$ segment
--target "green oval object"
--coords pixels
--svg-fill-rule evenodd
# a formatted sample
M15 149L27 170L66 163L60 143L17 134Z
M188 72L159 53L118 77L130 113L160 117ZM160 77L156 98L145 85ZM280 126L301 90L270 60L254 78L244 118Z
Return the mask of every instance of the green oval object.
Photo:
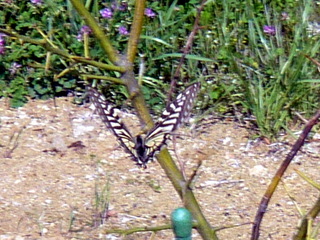
M185 208L177 208L172 212L171 217L172 225L176 240L191 240L192 230L192 216L190 212Z

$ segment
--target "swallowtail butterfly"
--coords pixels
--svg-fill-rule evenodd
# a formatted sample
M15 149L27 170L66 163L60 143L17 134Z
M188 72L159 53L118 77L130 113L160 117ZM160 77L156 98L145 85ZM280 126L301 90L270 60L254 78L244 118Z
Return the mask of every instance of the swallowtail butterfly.
M177 96L177 98L166 107L159 120L152 129L145 134L133 137L127 128L123 123L117 113L118 109L114 108L110 103L106 101L105 97L96 90L89 87L89 94L90 98L102 120L110 131L116 136L118 141L125 151L130 154L133 160L141 167L146 168L146 164L153 159L154 155L158 153L163 147L165 147L171 133L178 129L179 125L189 119L188 118L200 88L200 83L194 83Z

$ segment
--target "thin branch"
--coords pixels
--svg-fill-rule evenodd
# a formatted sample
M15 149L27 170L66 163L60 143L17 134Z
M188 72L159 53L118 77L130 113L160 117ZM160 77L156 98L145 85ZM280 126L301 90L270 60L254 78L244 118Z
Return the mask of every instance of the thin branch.
M245 222L247 223L242 223L238 224L230 225L219 227L215 227L214 230L215 232L227 229L239 227L246 225L252 224L252 222Z
M104 234L109 234L114 233L118 234L127 235L134 233L141 232L157 232L163 230L167 230L172 229L172 225L170 224L166 224L166 225L151 227L136 227L128 229L114 229L106 230L105 229ZM198 225L195 223L193 223L193 228L197 228Z
M104 231L104 234L119 233L117 234L128 235L133 233L142 232L156 232L161 230L165 230L172 229L171 223L166 225L159 226L153 227L138 227L127 229L109 229Z
M203 161L199 160L195 170L194 170L189 179L186 185L188 189L189 188L192 189L192 186L191 186L195 178L198 174L200 168L202 164L202 162Z
M87 25L92 29L93 33L100 43L101 46L107 54L111 62L115 64L118 62L119 58L118 54L117 54L108 38L102 30L102 29L98 24L96 21L82 3L82 1L76 0L70 0L70 1L79 14L82 16Z
M36 45L38 45L42 47L49 52L59 55L73 61L81 63L85 63L96 67L102 69L120 72L122 73L126 70L122 67L106 64L89 59L83 57L77 56L70 54L66 51L55 47L44 39L35 39L21 35L9 29L4 29L0 28L0 32L1 32L7 35L18 39L23 43L30 43Z
M81 76L88 79L94 79L107 80L107 81L119 84L124 85L124 82L120 79L112 77L106 76L97 75L87 74L83 74L79 75Z
M12 135L11 135L8 146L7 145L7 150L5 152L3 156L5 158L9 158L13 157L11 155L15 149L19 146L19 139L23 131L26 127L27 126L24 126L20 128L20 129L17 133L17 135L15 131ZM12 145L11 147L9 146Z
M298 232L294 235L293 240L297 240L306 239L308 231L308 223L310 220L314 220L318 215L320 211L320 198L319 196L317 200L315 203L312 208L309 211L300 221L301 223L298 229Z
M320 62L319 62L316 60L307 55L304 55L304 56L313 62L313 63L319 67L320 67Z
M131 63L133 63L136 56L138 43L142 29L144 16L145 4L146 0L138 0L140 1L135 1L135 8L133 20L130 32L130 38L129 36L127 55L127 60Z
M318 110L316 114L309 120L305 127L303 131L295 143L285 159L282 163L280 167L277 171L266 191L260 203L255 219L252 229L252 233L251 240L258 240L260 232L260 227L263 217L266 212L269 203L281 179L292 160L303 145L307 137L313 126L317 123L320 116L320 110Z
M176 84L176 80L180 78L180 70L185 60L186 56L189 52L191 49L194 38L196 34L199 29L199 23L201 15L202 12L204 7L207 0L202 0L200 7L197 10L197 16L196 16L192 31L191 32L188 38L185 46L183 50L183 54L181 58L180 59L179 64L177 67L173 77L171 80L170 89L167 99L167 103L170 103L172 100L173 93L175 90Z

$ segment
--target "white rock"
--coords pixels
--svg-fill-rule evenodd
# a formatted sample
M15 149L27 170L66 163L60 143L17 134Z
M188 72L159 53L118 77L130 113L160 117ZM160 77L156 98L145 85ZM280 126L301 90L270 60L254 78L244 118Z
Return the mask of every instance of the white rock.
M249 172L250 176L260 177L264 177L267 176L268 172L268 169L265 167L261 165L257 165L253 167L254 168L249 169Z

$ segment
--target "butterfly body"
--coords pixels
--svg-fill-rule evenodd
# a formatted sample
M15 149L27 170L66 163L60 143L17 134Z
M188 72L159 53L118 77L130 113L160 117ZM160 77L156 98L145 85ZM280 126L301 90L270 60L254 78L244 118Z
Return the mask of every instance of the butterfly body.
M170 136L181 124L187 120L200 87L200 83L195 83L190 86L183 92L178 95L176 99L168 105L162 114L159 120L152 129L145 134L133 137L130 132L121 120L117 113L117 109L107 102L103 95L93 88L89 88L89 95L100 116L107 127L117 138L118 141L125 151L130 154L133 160L140 166L146 168L146 164L154 159L154 155L158 153L164 147L165 147Z
M150 156L149 155L151 148L146 145L145 140L141 135L137 135L135 138L135 144L134 148L136 153L136 157L138 164L142 163L141 164L149 162L153 156L154 155Z

